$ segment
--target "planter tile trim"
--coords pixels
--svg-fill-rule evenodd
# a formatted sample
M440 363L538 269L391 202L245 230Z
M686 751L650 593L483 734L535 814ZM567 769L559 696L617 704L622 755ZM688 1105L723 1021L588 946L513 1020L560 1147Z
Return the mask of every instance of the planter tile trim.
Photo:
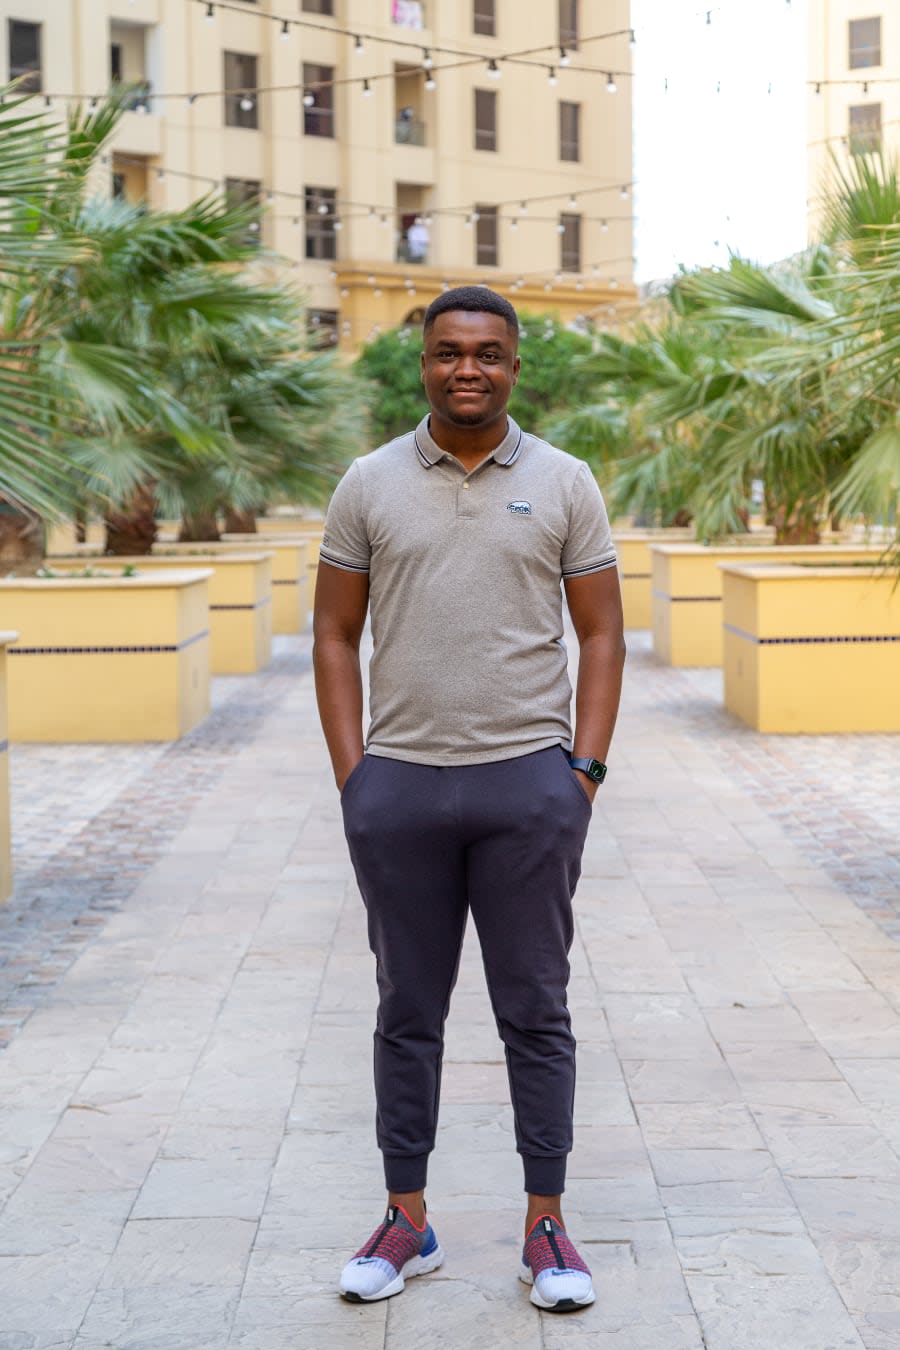
M673 603L694 603L701 602L706 603L717 602L721 603L722 595L710 596L701 596L673 595L654 589L653 595Z
M209 604L210 611L252 611L271 603L271 596L267 596L255 602L251 603L229 604Z
M8 654L13 656L30 655L64 655L173 653L184 650L199 641L209 637L209 630L204 630L176 644L166 645L141 645L69 647L65 646L51 647L8 647Z
M891 643L900 642L900 634L878 635L836 635L773 637L759 637L737 627L726 623L722 628L738 637L758 645L795 645L820 644Z

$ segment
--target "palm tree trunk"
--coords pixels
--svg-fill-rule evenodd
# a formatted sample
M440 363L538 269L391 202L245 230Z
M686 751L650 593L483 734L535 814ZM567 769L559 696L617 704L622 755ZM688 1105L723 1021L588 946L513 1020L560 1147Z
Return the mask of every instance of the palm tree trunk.
M135 490L129 502L120 510L107 512L105 516L106 532L106 553L118 556L143 555L149 554L156 538L157 526L155 515L156 503L153 483L141 483Z
M225 533L257 533L256 513L252 510L238 510L229 506L225 512Z
M43 563L44 543L43 525L39 516L32 512L15 507L0 499L0 574L12 571L19 575L34 575Z
M803 545L818 544L820 540L820 530L815 516L795 512L788 518L784 508L780 508L774 513L775 545Z
M217 542L220 538L217 518L215 512L202 511L183 515L178 538L178 542Z

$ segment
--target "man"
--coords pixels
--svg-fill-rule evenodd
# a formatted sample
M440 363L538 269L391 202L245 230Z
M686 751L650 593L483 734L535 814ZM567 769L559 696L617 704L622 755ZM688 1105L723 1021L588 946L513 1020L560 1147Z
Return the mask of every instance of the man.
M348 845L366 910L380 996L375 1037L376 1136L383 1156L388 1199L386 1218L343 1270L339 1288L346 1298L370 1302L402 1291L405 1278L437 1269L444 1257L424 1210L427 1159L435 1141L444 1028L469 908L478 931L492 1005L506 1050L517 1149L522 1156L528 1199L521 1275L536 1306L561 1312L594 1302L591 1274L564 1231L561 1197L572 1136L575 1050L566 1003L574 892L594 794L603 776L619 700L624 648L616 560L602 498L586 464L521 431L506 411L519 371L517 315L508 301L482 287L461 287L441 295L426 311L421 372L431 411L414 431L355 461L336 490L325 525L315 604L315 671L319 711L341 798ZM560 581L580 646L573 759ZM370 670L371 721L364 747L359 643L369 606L374 647Z

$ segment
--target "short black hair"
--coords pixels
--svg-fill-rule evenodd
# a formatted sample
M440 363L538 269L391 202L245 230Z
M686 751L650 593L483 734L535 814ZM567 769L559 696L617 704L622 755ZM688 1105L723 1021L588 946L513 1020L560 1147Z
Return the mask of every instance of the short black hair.
M510 331L517 339L519 334L519 325L516 311L510 302L485 286L470 285L453 288L443 293L430 303L425 313L422 332L426 334L440 314L455 311L484 312L496 314L504 319Z

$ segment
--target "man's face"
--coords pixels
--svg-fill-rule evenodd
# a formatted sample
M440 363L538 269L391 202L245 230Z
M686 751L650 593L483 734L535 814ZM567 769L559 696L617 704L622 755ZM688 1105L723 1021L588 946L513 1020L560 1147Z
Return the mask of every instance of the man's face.
M433 412L452 425L478 427L491 423L504 414L512 389L518 378L520 359L516 353L516 339L502 316L487 312L460 311L440 313L425 336L421 363L422 379Z

